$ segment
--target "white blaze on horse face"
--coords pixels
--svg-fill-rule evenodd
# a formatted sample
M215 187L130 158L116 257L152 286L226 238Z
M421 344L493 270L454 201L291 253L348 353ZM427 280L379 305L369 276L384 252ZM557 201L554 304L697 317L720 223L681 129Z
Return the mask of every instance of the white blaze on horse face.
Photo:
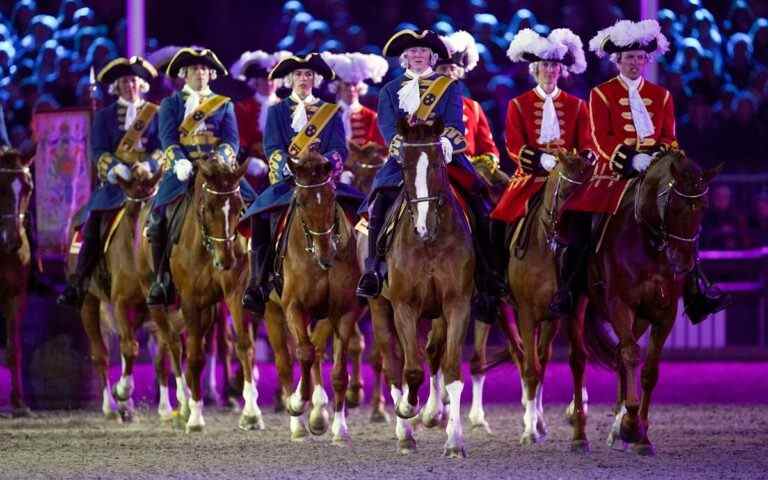
M426 198L429 196L428 183L428 172L429 160L426 153L422 152L419 157L416 169L415 188L417 198ZM427 227L426 223L429 206L429 202L425 201L421 201L417 203L417 211L416 228L417 232L421 238L425 238L427 234Z
M19 207L19 203L20 195L23 185L22 181L16 177L11 184L11 188L13 192L14 198L13 207L14 205L14 212L16 212Z
M222 208L222 210L224 217L225 232L224 233L225 238L228 238L229 234L229 215L231 207L229 198L227 198Z

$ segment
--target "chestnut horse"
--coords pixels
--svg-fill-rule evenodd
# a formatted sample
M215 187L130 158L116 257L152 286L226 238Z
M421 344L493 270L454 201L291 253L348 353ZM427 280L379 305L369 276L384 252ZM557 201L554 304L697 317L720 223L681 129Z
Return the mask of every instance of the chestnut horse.
M186 381L192 397L188 400L189 416L186 425L186 432L200 432L204 427L201 375L205 362L203 338L214 322L216 304L222 300L227 304L237 336L236 350L244 375L243 398L245 403L238 426L244 430L263 429L264 425L260 409L257 405L258 394L253 378L253 348L252 329L245 322L241 300L248 276L248 265L245 239L237 234L235 229L244 204L238 184L247 169L247 162L240 165L226 161L217 154L197 162L193 191L181 225L180 236L170 255L170 267L179 295L186 333L186 354L187 364ZM172 335L167 323L157 322L164 339ZM171 349L174 363L178 362L179 353ZM151 311L165 309L152 307ZM180 367L175 363L174 370Z
M546 367L551 357L553 341L558 330L561 318L551 317L548 307L558 286L554 248L560 209L577 187L587 181L592 172L591 162L577 154L561 150L557 155L559 164L548 174L542 194L542 201L527 214L530 218L521 220L517 231L518 235L527 235L519 241L515 238L509 248L508 278L511 296L516 310L517 331L520 335L522 351L513 356L521 374L522 402L524 409L524 431L519 442L524 445L536 444L546 436L547 430L543 415L542 393ZM571 363L580 365L582 378L586 352L577 341L577 334L581 329L576 321L578 316L574 315L567 319L571 336ZM573 448L582 448L583 432L574 432ZM578 412L584 412L580 388L576 400ZM531 225L526 233L521 229L522 225ZM526 248L517 248L522 242Z
M633 446L633 450L642 455L654 455L654 449L648 437L648 416L652 392L658 380L661 351L674 323L685 278L695 265L702 218L708 203L709 184L719 171L720 167L705 171L681 151L675 150L666 153L655 161L627 192L619 209L606 227L597 253L589 262L589 305L586 318L585 340L590 351L600 362L614 369L619 377L618 410L607 442L612 446L618 439ZM650 336L644 362L637 341L650 327ZM609 324L619 344L609 334L605 324ZM638 379L643 395L638 394Z
M370 191L374 178L379 169L383 166L386 160L386 150L383 146L371 143L365 146L360 146L352 141L348 142L349 152L344 168L353 174L352 185L358 190L366 194Z
M131 165L131 179L126 181L118 176L118 181L126 196L125 204L110 235L111 239L102 260L91 275L80 311L84 329L89 339L91 350L91 358L101 381L102 393L102 411L107 418L114 418L118 413L123 421L131 421L134 413L132 394L134 389L133 368L138 352L138 344L134 335L147 313L145 302L146 290L142 289L142 272L140 272L133 253L137 238L142 210L150 204L155 192L155 188L162 175L161 168L153 175L138 162ZM110 306L115 320L115 328L119 336L122 365L122 376L114 388L110 387L108 364L109 354L104 340L100 310L101 301ZM165 369L165 344L159 340L155 361L156 377L160 384L160 398L158 412L162 420L167 421L173 416L168 396L167 377ZM145 277L150 272L143 272Z
M301 438L305 425L304 413L311 398L313 406L309 420L310 432L321 435L327 428L327 395L318 380L319 367L327 340L311 333L312 321L327 318L336 337L332 375L334 395L334 414L331 429L333 443L347 443L349 439L345 408L348 383L347 362L349 343L361 311L355 295L355 290L360 274L356 256L356 244L352 224L337 201L331 163L317 152L308 152L289 164L296 183L292 201L294 207L286 230L287 242L282 268L284 284L278 303L286 317L288 330L296 342L296 355L301 367L301 377L297 387L288 400L286 409L291 416L290 426L293 439ZM276 313L274 303L266 309L269 316ZM276 355L280 355L281 347L273 343Z
M27 287L31 261L30 247L24 223L33 189L33 179L30 170L32 158L23 158L16 150L6 150L0 153L0 308L6 323L7 340L6 345L6 357L11 379L10 399L13 416L25 416L29 414L29 408L25 405L21 373L21 324L26 306Z
M405 421L419 414L419 390L424 380L422 351L419 344L418 325L421 319L433 319L427 350L435 384L439 369L443 374L450 405L446 431L448 437L444 447L444 455L451 457L465 456L460 410L462 348L469 322L471 298L474 290L475 256L469 223L450 185L445 155L440 140L444 125L438 120L433 125L421 124L410 125L405 118L398 123L398 133L402 136L401 157L403 177L403 215L392 234L391 246L387 255L388 279L381 295L370 302L376 340L380 351L384 352L384 363L397 416L396 434L400 451L406 453L414 449L415 443L410 422ZM422 418L428 424L438 412L438 401L428 403ZM400 348L403 356L402 361L397 353Z

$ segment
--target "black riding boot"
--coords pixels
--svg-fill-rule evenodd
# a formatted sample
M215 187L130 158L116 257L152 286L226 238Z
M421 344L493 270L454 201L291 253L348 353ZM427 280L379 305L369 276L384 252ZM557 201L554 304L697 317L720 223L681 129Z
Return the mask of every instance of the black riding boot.
M590 247L591 227L591 215L572 213L568 227L567 238L567 243L562 243L558 241L555 256L557 281L558 289L554 295L549 306L549 311L552 316L559 317L570 315L574 312L576 298L580 295L586 281L586 259Z
M271 238L269 220L263 218L259 215L252 215L251 220L251 236L250 279L242 300L243 307L259 316L263 316L270 289L268 279L269 275L268 266Z
M393 202L392 195L383 192L379 192L374 199L370 209L368 225L368 256L365 261L365 271L361 277L356 290L357 296L365 298L375 298L380 294L383 286L383 276L381 271L381 267L385 259L382 253L378 251L377 246L378 238L386 220L386 215L389 208Z
M697 261L696 265L688 275L685 282L683 293L683 297L685 308L685 312L692 324L697 324L703 321L708 316L718 312L726 308L733 300L729 294L723 292L718 288L709 282Z
M76 269L64 290L57 298L57 304L75 307L80 307L84 299L87 282L92 272L99 260L99 253L101 246L100 231L101 219L102 217L100 212L91 212L88 219L83 227L83 239L82 246L77 259Z
M479 195L468 195L469 205L473 212L475 219L475 228L474 232L476 263L480 279L485 293L498 300L508 294L506 275L507 266L504 261L503 246L494 242L493 230L497 229L489 217L490 210L487 203Z
M147 306L164 306L169 304L172 299L172 285L170 273L168 249L167 246L167 236L166 207L155 207L152 211L149 217L147 233L152 252L153 266L156 276L155 280L151 286L146 300Z

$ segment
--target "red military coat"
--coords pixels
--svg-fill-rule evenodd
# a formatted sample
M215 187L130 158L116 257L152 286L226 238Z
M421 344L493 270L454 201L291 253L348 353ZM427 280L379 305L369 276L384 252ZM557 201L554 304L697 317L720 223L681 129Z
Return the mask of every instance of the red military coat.
M545 174L537 175L526 174L520 165L526 160L538 162L538 152L543 151L551 154L560 149L583 151L595 151L590 128L587 106L583 100L561 90L553 100L560 127L560 138L543 145L538 143L543 115L544 99L536 90L532 89L513 99L508 103L505 131L505 145L510 157L519 165L516 173L496 207L491 214L491 218L511 223L526 215L530 198L544 186L547 178Z
M641 140L638 138L633 121L626 85L618 76L592 89L589 100L589 110L594 140L599 156L594 175L565 205L568 210L608 213L615 213L629 184L628 180L621 177L611 169L612 162L623 163L632 160L619 150L623 145L637 151L651 151L661 147L677 148L674 103L669 91L657 85L643 79L638 89L654 126L654 134Z
M268 100L263 103L259 102L255 97L250 97L235 103L235 113L237 121L240 145L240 148L247 152L248 156L264 159L265 155L263 149L263 133L259 124L262 108L267 108L273 103ZM280 98L274 97L278 102Z
M465 153L472 162L478 156L485 155L491 158L494 163L498 166L499 158L499 151L493 139L488 120L479 103L469 97L463 97L463 119L465 127L465 132L466 146Z
M377 113L373 110L360 104L356 104L350 107L351 111L349 115L349 131L346 132L348 141L353 142L359 146L364 147L371 143L384 146L384 141L377 124ZM345 130L347 127L345 120Z

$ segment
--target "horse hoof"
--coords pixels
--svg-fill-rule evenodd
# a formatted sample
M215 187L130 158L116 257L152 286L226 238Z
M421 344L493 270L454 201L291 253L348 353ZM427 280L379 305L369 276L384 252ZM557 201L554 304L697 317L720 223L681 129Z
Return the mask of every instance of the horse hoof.
M627 447L627 443L620 439L618 432L610 431L607 441L607 446L613 450L621 451L625 451Z
M632 445L632 451L637 454L643 456L655 456L655 449L652 444L648 443L640 443Z
M487 434L492 435L493 435L493 432L489 424L486 420L482 420L482 421L471 422L470 428L473 430L480 430L480 429L484 430Z
M242 431L265 430L265 425L263 420L260 415L241 415L238 426Z
M413 419L418 413L418 408L411 405L408 402L401 399L395 407L395 412L397 416L405 420ZM405 405L405 407L402 406Z
M398 452L401 454L410 454L416 452L416 440L412 437L406 437L408 438L398 440Z
M385 424L390 422L390 417L382 407L378 407L373 409L371 413L369 421L374 424L381 423L385 423Z
M548 434L548 430L545 423L542 420L538 421L536 427L538 435L541 437L541 440L544 440Z
M173 421L174 417L173 412L158 412L161 424L169 424Z
M530 433L525 433L521 436L520 441L520 445L525 446L531 446L540 443L541 439L537 433L532 432Z
M124 395L120 395L119 393L119 389L117 388L118 384L114 384L111 389L113 397L114 397L116 401L121 402L125 402L129 400L131 396L131 392L128 392L128 393Z
M643 429L640 424L636 422L623 421L619 430L619 435L621 439L626 443L632 444L637 443L641 441L644 435ZM625 416L624 418L626 419L629 417Z
M450 458L466 458L466 453L464 447L445 447L444 449L443 456Z
M129 409L121 409L119 412L120 419L121 423L133 423L135 419L134 413L133 410Z
M335 446L344 447L351 447L351 439L348 433L343 434L335 435L332 440L332 444Z
M362 385L356 385L350 386L346 393L346 404L347 408L356 408L362 404L364 400L364 393Z
M318 410L313 410L310 414L308 425L309 430L312 434L316 436L323 435L328 430L329 426L329 414L326 408L322 408Z
M185 430L187 434L195 433L199 433L203 432L205 426L201 425L186 425Z
M439 414L426 418L422 417L422 425L426 428L432 428L437 427L441 425L443 414Z
M25 418L32 417L33 413L29 407L25 405L21 405L13 408L11 412L11 418Z
M590 452L590 445L587 439L583 440L573 440L570 445L570 451L573 453L582 454L586 454Z
M120 416L118 412L116 411L111 411L109 412L104 412L104 416L105 420L110 421L120 421Z

